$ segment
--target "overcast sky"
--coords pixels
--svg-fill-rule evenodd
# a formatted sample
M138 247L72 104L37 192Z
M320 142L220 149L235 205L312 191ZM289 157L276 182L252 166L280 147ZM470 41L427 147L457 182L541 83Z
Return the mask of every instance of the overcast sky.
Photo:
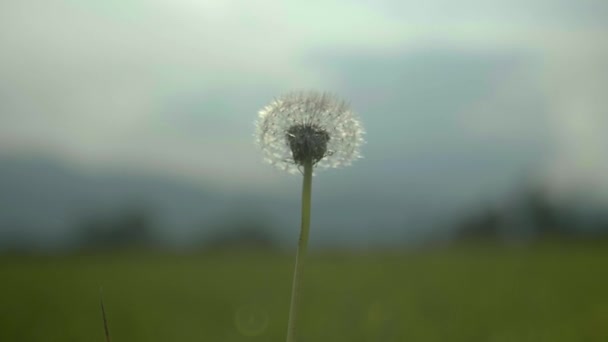
M342 171L328 171L328 179L357 179L357 184L384 181L393 185L437 186L460 193L464 187L490 189L506 187L531 173L549 182L557 189L592 187L608 195L608 2L603 0L475 1L285 1L167 0L147 1L5 0L0 3L0 156L46 155L89 168L126 169L176 176L194 181L254 189L278 189L295 178L265 165L252 137L257 111L276 96L293 89L315 89L335 92L349 101L368 131L363 152L365 159Z

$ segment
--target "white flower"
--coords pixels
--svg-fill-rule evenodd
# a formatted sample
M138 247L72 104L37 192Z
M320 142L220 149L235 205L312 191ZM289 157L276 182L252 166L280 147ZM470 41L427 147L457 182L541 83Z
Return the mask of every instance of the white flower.
M310 159L314 166L324 168L350 165L352 161L360 157L360 147L363 142L364 130L354 114L346 103L329 94L311 91L288 93L274 100L260 111L256 127L257 142L263 150L267 161L282 169L293 173L297 173L306 160Z

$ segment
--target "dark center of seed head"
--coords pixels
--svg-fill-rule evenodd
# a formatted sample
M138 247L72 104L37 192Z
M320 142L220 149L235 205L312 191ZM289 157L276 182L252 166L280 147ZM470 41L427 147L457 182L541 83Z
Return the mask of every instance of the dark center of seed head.
M293 158L296 164L303 166L306 160L311 160L313 165L326 156L327 148L327 144L330 139L329 135L325 130L321 129L314 125L294 125L289 128L286 134L287 141L292 152Z

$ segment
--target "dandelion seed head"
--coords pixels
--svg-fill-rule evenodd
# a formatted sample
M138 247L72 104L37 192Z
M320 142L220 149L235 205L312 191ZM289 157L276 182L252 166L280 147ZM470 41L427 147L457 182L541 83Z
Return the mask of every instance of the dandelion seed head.
M363 142L364 131L361 124L345 102L328 93L321 93L313 91L288 93L274 100L260 111L256 126L256 134L257 142L265 154L265 160L281 169L293 173L297 173L306 160L310 159L315 167L322 168L340 167L349 165L356 159L360 158L360 147Z

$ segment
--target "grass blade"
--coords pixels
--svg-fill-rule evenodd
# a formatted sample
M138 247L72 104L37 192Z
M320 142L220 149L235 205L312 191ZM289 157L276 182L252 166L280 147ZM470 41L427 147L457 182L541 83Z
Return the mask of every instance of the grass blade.
M103 321L105 334L106 342L111 342L111 341L107 319L103 300L103 290L104 289L100 288L100 304Z

